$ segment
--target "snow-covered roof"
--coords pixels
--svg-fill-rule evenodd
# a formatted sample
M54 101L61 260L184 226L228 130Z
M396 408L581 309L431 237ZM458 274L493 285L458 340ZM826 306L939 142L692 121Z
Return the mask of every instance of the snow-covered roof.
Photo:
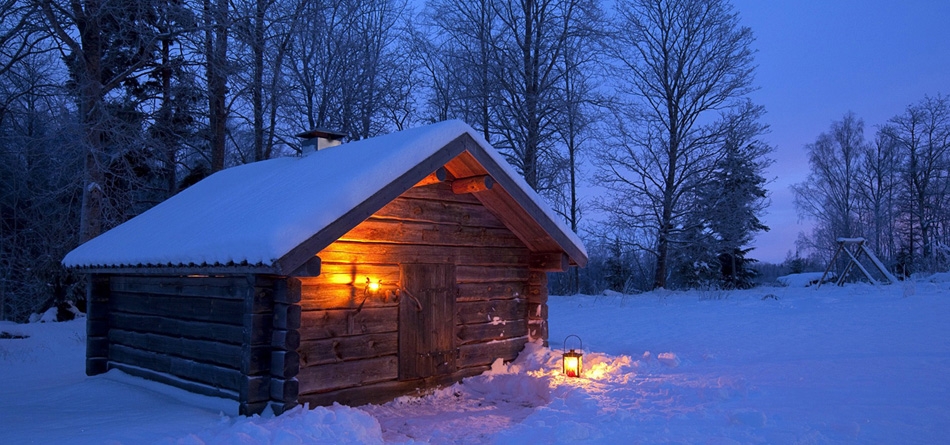
M580 239L561 222L541 199L492 147L469 126L461 121L447 121L326 149L305 156L273 159L234 167L214 174L138 216L104 233L73 250L63 260L64 266L90 268L135 267L256 266L283 274L289 273L321 249L427 175L451 161L461 170L483 168L497 183L490 201L516 207L555 242L554 246L580 265L586 264L587 254ZM529 248L550 252L551 245L533 246L534 241L523 239ZM299 253L301 245L307 245L308 252ZM467 161L455 161L465 152ZM498 215L504 222L508 215Z

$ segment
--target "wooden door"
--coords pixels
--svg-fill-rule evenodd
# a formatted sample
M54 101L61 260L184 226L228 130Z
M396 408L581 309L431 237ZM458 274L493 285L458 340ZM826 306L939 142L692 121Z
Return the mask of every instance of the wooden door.
M406 380L451 374L457 370L456 364L457 354L455 335L455 309L456 293L455 266L451 264L402 264L400 268L401 293L399 299L399 380Z

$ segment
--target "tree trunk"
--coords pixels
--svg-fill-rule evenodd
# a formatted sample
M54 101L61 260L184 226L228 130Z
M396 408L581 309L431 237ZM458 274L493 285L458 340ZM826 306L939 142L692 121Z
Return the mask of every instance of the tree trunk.
M97 2L86 2L85 15L77 17L77 26L80 35L81 53L76 55L82 58L83 68L78 71L80 94L80 119L86 131L85 138L86 153L84 163L84 175L80 227L80 244L101 234L103 219L103 187L104 173L99 161L102 150L102 104L103 92L101 66L102 51L100 30L98 23L99 6Z
M205 38L207 63L206 68L208 81L209 117L211 157L211 171L216 172L224 169L225 159L227 108L226 104L227 82L226 72L228 27L226 22L228 14L228 0L216 0L213 5L210 0L204 0L206 34Z
M254 152L254 161L260 161L265 159L264 140L263 80L265 39L265 7L264 0L257 0L255 3L254 34L252 38L253 65L252 96L253 118Z

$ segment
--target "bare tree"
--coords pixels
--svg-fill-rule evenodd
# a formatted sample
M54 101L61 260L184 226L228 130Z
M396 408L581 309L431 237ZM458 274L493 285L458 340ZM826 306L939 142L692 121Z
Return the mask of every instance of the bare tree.
M416 38L431 42L432 50L427 58L426 66L431 78L430 83L438 94L432 104L430 113L438 120L450 118L461 118L479 130L486 141L492 141L492 130L495 126L499 98L496 77L496 41L499 37L501 27L496 14L494 0L479 0L462 2L451 0L432 0L427 5L425 35Z
M646 246L656 259L653 287L664 287L667 283L671 246L683 229L681 223L688 220L695 186L709 179L714 164L721 155L723 131L714 115L740 105L739 99L752 90L753 70L752 33L749 28L740 26L738 16L727 2L720 0L623 0L618 3L618 12L614 30L616 40L609 45L620 66L616 74L628 99L617 112L619 119L617 148L603 155L601 181L612 189L608 204L623 224L650 231L655 234L655 244Z
M893 259L897 253L898 196L901 184L899 174L901 164L896 142L888 135L892 131L886 127L877 133L873 142L864 145L864 151L861 156L863 162L859 166L857 182L859 224L863 227L871 248L881 259Z
M287 60L287 70L298 90L285 112L305 119L310 127L330 127L348 134L350 138L357 139L373 136L404 122L406 117L398 110L405 109L411 83L411 71L403 66L402 29L397 26L405 4L400 0L330 0L324 3L312 2L303 10L299 32L295 33Z
M504 152L509 162L517 168L531 187L544 193L556 186L557 172L563 170L560 155L555 149L557 115L564 110L559 109L563 70L563 54L576 37L590 34L591 20L598 20L590 3L582 0L527 0L521 1L503 0L495 2L494 6L500 27L498 36L495 40L496 50L494 65L498 73L495 78L500 90L499 118L493 131L499 135L496 145Z
M232 46L234 71L229 80L234 85L232 114L242 124L239 128L244 132L250 127L250 142L237 145L238 151L245 146L250 148L250 153L241 155L245 161L257 161L270 158L275 155L275 145L289 143L287 136L300 132L299 116L292 121L283 120L279 109L289 102L285 96L292 88L287 75L286 68L292 42L301 30L303 11L312 4L313 0L248 0L244 2L235 2L235 24L232 30L234 40Z
M41 19L38 15L39 7L36 2L21 0L1 0L0 5L0 75L2 75L15 67L19 62L37 52L46 51L50 49L48 45L43 45L42 40L48 35L37 22Z
M947 199L950 194L950 161L950 100L943 96L927 97L917 104L909 106L904 113L891 119L883 132L894 141L903 160L902 176L904 185L903 203L907 221L907 238L905 242L911 265L919 259L931 262L934 251L934 244L940 222L948 211Z
M556 197L553 203L555 210L563 216L574 232L578 232L585 204L581 202L578 192L580 182L582 158L598 144L596 129L598 120L602 117L606 100L596 88L604 79L604 55L601 49L604 36L598 29L603 15L596 4L586 3L583 22L587 23L587 32L578 31L567 37L561 56L560 77L561 83L555 123L556 133L564 151L566 180L558 180L563 186L553 188ZM572 272L566 291L573 293L579 292L579 272L576 267Z
M69 96L63 87L66 82L67 75L55 53L40 51L22 57L0 74L0 161L0 320L26 321L29 315L45 308L50 301L70 298L70 287L75 283L59 262L64 254L76 245L82 190L83 146L71 142L82 135L81 129L77 128Z
M868 151L864 135L864 122L850 112L843 116L842 120L833 122L829 133L821 133L815 142L806 146L809 156L811 171L806 182L792 186L795 197L795 203L800 215L814 219L816 223L810 243L827 261L836 247L835 240L840 237L851 237L863 235L863 229L859 224L858 211L859 207L858 176L863 161L863 154Z
M74 81L80 119L84 132L83 142L86 148L82 212L79 239L83 242L99 234L103 230L104 188L107 167L103 147L107 132L105 99L109 93L144 73L143 69L153 62L158 36L141 23L151 19L148 2L108 2L100 0L77 0L68 2L38 1L49 33L60 43Z

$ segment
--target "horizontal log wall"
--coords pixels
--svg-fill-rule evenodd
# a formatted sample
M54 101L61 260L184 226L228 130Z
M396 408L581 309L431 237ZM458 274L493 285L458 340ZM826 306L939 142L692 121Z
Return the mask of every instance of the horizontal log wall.
M240 400L242 412L260 412L270 399L271 386L269 378L275 281L252 276L206 277L169 277L118 275L109 279L108 320L108 350L109 366L137 375L158 380L193 391Z
M300 372L298 376L301 402L322 405L337 402L355 404L383 401L435 385L449 383L487 370L495 359L514 360L528 339L527 300L524 295L532 275L529 266L530 255L525 245L471 194L455 194L447 184L435 184L411 189L319 253L322 262L320 277L301 278ZM456 263L456 338L458 371L451 375L416 381L399 381L398 299L400 263ZM381 285L375 293L367 287L367 278Z

